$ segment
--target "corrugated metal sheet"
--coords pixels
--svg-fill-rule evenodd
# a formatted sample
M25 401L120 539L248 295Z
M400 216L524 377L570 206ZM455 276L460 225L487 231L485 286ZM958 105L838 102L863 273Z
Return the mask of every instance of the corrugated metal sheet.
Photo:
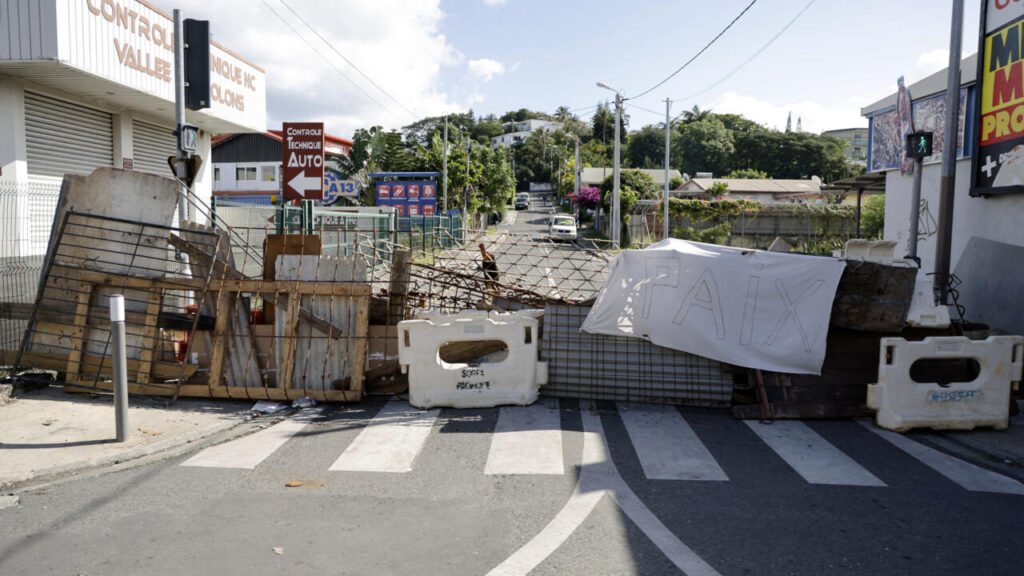
M69 102L52 98L25 91L26 152L29 175L62 176L66 174L90 174L96 167L113 165L113 137L112 118L110 114Z
M580 327L591 308L580 306L548 305L545 310L541 352L543 361L548 362L549 382L540 392L547 396L638 402L677 404L696 406L730 406L734 377L722 363L683 352L654 345L641 339L596 335L580 332Z
M54 0L0 0L0 60L31 60L52 59L57 57L56 21Z
M132 153L135 170L146 172L166 177L171 177L171 171L168 164L168 157L177 155L177 141L172 128L155 125L133 119L132 126Z
M280 142L264 134L240 134L217 144L212 151L213 163L264 162L280 162L282 158L282 146Z

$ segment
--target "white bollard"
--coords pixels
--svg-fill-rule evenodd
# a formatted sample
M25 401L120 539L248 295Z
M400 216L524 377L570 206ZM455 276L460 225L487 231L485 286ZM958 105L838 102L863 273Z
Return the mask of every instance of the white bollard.
M109 300L112 341L113 382L116 429L116 442L125 442L128 438L128 403L127 380L125 322L124 295L112 295Z

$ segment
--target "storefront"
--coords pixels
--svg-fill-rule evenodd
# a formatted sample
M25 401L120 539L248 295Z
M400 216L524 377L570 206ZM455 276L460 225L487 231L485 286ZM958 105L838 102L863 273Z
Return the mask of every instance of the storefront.
M0 0L0 11L6 15L0 33L11 41L0 43L0 208L3 230L0 234L0 257L32 256L43 253L60 184L63 174L87 174L97 167L107 166L171 176L166 157L176 153L174 91L173 20L171 14L141 0ZM265 71L214 42L211 46L211 108L187 112L186 120L200 129L197 152L206 162L194 185L198 197L207 201L212 191L211 138L218 133L263 132L266 127L266 98ZM210 22L214 32L220 23Z

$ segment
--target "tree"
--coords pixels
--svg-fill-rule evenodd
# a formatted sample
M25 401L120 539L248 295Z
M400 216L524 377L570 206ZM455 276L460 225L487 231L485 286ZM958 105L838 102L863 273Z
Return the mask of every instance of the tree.
M636 200L645 199L657 199L659 195L659 188L653 179L648 175L638 170L622 170L620 173L620 191L627 189L631 191ZM614 180L614 174L609 174L601 183L599 186L605 196L610 195L613 190ZM623 214L628 212L620 197L620 207ZM635 202L628 208L631 210Z
M607 145L612 142L614 135L615 115L609 108L608 102L599 103L597 108L591 121L593 139L601 142Z
M653 126L646 126L637 131L632 133L629 138L625 156L628 166L635 168L658 168L664 166L665 133L663 129L659 129Z
M683 112L682 119L684 124L706 120L712 116L712 113L710 109L706 110L702 110L696 105L690 110Z
M868 197L863 205L861 219L861 236L866 239L872 240L882 238L884 232L885 214L885 194L875 194Z
M725 178L732 179L769 179L768 174L762 170L750 169L734 169L725 176Z
M577 118L571 112L567 106L559 106L556 110L553 116L555 119L561 122L567 122L568 120Z
M731 156L735 150L732 132L725 127L721 120L711 116L706 119L694 121L683 125L680 130L679 144L682 154L682 171L692 174L699 172L711 172L715 174L721 174L729 172Z

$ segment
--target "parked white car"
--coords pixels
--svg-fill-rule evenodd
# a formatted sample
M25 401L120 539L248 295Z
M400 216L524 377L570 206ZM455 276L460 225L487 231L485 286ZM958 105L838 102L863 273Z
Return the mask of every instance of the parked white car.
M549 237L553 240L575 240L577 237L577 229L575 220L573 216L564 214L556 214L551 216L549 223Z

